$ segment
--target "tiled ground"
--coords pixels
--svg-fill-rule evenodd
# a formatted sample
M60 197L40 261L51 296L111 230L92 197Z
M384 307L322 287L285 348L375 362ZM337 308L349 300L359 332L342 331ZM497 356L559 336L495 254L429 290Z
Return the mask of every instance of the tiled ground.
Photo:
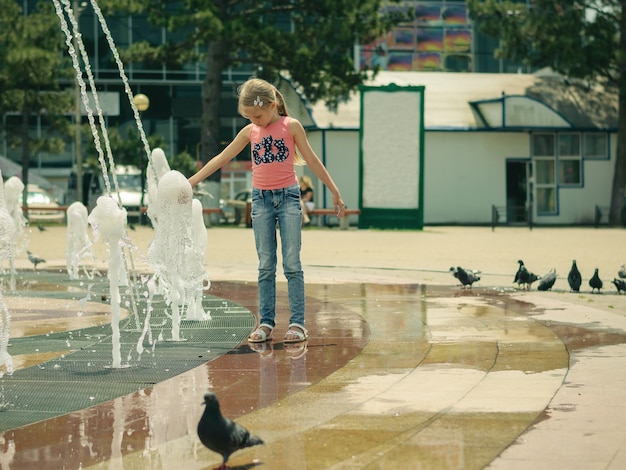
M280 341L285 325L286 294L280 283L279 322L274 342L256 351L243 342L219 357L173 377L115 399L48 420L0 433L0 466L15 469L45 468L206 469L217 467L221 458L201 446L195 431L202 408L202 396L207 389L218 392L224 412L263 437L267 444L234 454L229 463L232 468L326 469L518 468L619 469L626 467L626 405L622 402L626 381L626 298L607 288L599 295L569 293L563 282L566 263L581 243L593 238L597 247L591 262L580 256L584 267L596 262L604 273L620 264L613 248L624 239L624 231L574 229L496 230L457 227L430 229L423 233L305 230L305 270L308 282L307 322L312 336L303 349L289 348ZM208 262L214 281L210 294L255 313L254 259L250 260L249 230L210 228ZM24 298L9 307L15 309L12 336L40 333L55 324L62 330L107 322L107 315L95 304L90 314L71 317L55 306L59 322L42 313L28 321L23 310L47 310L45 297L34 307ZM522 256L543 271L555 265L561 276L553 292L520 292L510 286L517 258ZM447 270L450 264L469 265L482 269L482 281L471 291L457 288ZM48 265L62 265L62 257L51 253ZM39 362L31 357L18 360L22 367ZM48 354L39 350L40 360L49 360ZM146 234L137 234L140 248ZM3 377L4 391L12 377ZM47 387L45 379L32 387Z

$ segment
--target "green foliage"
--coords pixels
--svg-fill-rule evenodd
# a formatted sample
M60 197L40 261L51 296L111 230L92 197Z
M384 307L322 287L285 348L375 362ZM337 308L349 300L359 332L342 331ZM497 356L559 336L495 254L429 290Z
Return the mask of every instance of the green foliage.
M196 160L192 155L185 151L183 151L170 159L169 163L172 170L176 170L183 174L185 177L189 177L193 175L197 170Z
M613 178L609 219L612 226L620 223L626 185L626 21L624 8L626 4L625 0L534 0L528 7L525 2L490 0L467 0L470 12L480 31L490 36L500 39L501 46L496 53L499 57L525 63L535 68L549 67L567 77L597 81L616 87L619 92L619 117L615 167Z
M21 114L22 119L7 119L3 130L8 137L9 146L22 148L22 163L27 166L22 170L26 179L28 158L41 151L52 152L59 152L63 149L65 137L71 130L71 126L64 114L72 109L72 96L60 89L59 79L71 77L72 71L69 61L61 54L64 47L62 34L59 28L59 21L50 2L38 2L36 10L25 16L20 7L21 2L10 0L0 0L2 15L0 19L0 114L11 112ZM35 115L41 118L44 135L36 137L29 134L29 119Z
M144 167L147 160L147 156L137 128L133 125L129 125L122 127L113 127L107 128L107 135L112 156L115 164L124 165L132 165L140 168ZM82 127L83 141L87 141L84 163L89 168L96 169L100 167L100 155L96 148L89 124ZM147 136L150 148L165 147L165 140L161 135L157 134L151 136ZM100 128L98 128L99 140L101 144L101 150L107 166L109 166L109 158L107 154L104 137L101 132Z
M524 63L534 68L549 67L562 74L574 78L594 78L601 76L615 84L619 80L617 63L618 59L620 33L619 28L619 6L617 1L602 1L602 8L598 8L599 2L592 1L535 0L529 9L524 2L485 0L468 0L471 16L477 23L479 30L489 36L500 38L501 47L496 51L497 57Z
M135 126L128 125L123 127L111 127L106 129L112 156L116 165L131 165L145 170L147 163L147 156L139 135L139 132ZM149 145L151 149L159 147L165 151L171 169L179 171L188 178L197 170L195 158L185 151L173 156L168 155L166 140L159 134L147 136ZM89 126L85 125L82 129L83 141L87 142L84 163L85 167L96 170L101 167L98 153ZM99 129L99 137L107 168L110 166L104 143L104 138Z
M246 0L224 1L202 0L186 0L171 2L163 0L130 2L126 0L103 0L98 3L105 12L144 12L153 25L165 27L170 32L171 42L166 46L154 46L144 42L134 43L124 54L125 59L135 61L158 60L171 65L175 62L180 66L188 62L197 60L206 62L208 71L247 63L259 71L259 75L270 80L275 79L279 72L288 72L292 80L300 86L311 101L324 100L329 106L334 106L356 88L366 77L366 72L357 70L353 61L353 47L355 43L367 43L380 36L402 17L407 18L409 14L380 15L382 0L277 0L265 2ZM397 0L385 3L400 3Z

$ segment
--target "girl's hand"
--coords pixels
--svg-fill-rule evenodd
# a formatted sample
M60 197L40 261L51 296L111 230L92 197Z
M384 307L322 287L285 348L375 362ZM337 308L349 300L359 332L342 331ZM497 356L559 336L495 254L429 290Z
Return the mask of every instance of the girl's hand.
M345 204L340 195L337 196L333 196L333 200L334 206L337 211L337 217L343 217L345 214Z

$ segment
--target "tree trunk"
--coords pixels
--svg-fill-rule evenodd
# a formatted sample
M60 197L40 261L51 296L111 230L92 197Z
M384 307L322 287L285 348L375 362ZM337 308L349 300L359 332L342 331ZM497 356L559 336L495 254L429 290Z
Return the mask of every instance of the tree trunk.
M611 226L626 225L626 217L623 216L626 182L626 58L623 53L626 49L626 0L621 0L620 29L620 51L623 51L618 56L619 78L619 94L618 135L615 166L613 179L609 221Z
M219 40L208 43L207 52L207 70L203 84L202 97L201 145L202 162L205 163L217 155L221 150L219 134L220 128L220 115L219 110L222 87L222 72L225 66L226 42ZM215 181L219 182L221 177L221 172L219 170L208 178L209 181Z

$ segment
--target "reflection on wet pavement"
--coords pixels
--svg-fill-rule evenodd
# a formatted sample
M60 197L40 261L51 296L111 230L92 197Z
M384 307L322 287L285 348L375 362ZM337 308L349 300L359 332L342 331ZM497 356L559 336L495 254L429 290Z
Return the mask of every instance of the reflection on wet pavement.
M125 396L80 411L0 434L0 460L12 468L33 469L46 462L53 468L113 468L136 469L207 469L216 467L222 459L201 445L196 434L203 394L210 390L218 393L224 415L234 418L264 439L266 445L235 453L229 461L230 468L314 469L337 468L425 468L480 469L490 464L495 468L540 468L536 460L546 456L527 456L519 444L534 435L532 430L553 426L558 417L586 404L571 396L589 385L576 371L598 366L597 354L614 356L610 366L623 369L625 336L623 331L605 329L593 324L571 325L559 318L560 308L544 309L501 292L486 289L464 292L444 287L417 285L326 284L307 286L307 325L312 336L306 344L286 345L279 340L263 345L242 345L201 366ZM256 287L253 283L217 282L210 293L233 301L256 313ZM278 324L273 337L282 339L287 323L286 287L280 284ZM599 468L609 468L606 452L592 455ZM614 431L625 441L626 431L622 425ZM617 415L624 415L624 406L612 408ZM587 457L578 468L592 468ZM578 315L597 315L591 307Z

